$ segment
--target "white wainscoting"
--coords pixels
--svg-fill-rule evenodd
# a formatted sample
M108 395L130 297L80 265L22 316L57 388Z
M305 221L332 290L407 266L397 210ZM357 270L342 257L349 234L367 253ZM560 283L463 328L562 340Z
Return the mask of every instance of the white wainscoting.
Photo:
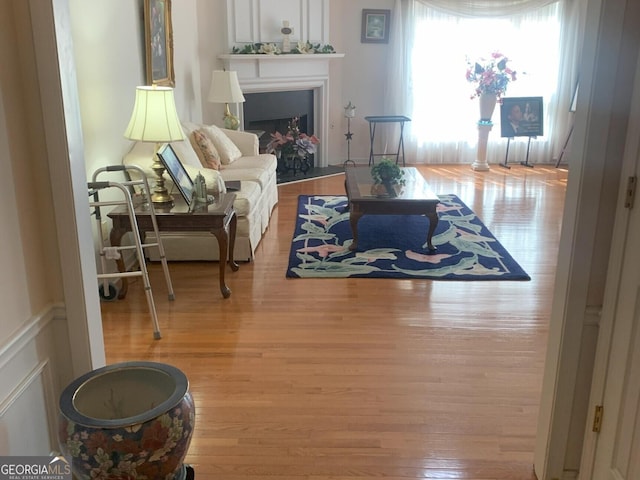
M61 391L71 380L72 365L71 363L66 312L61 306L52 306L26 323L23 328L13 334L0 348L0 455L48 455L59 450L57 439L58 411L58 401Z
M290 36L290 41L293 46L299 41L324 44L329 44L329 0L227 0L228 49L236 46L240 47L247 43L275 43L282 47L282 35L280 31L283 21L288 21L293 32Z

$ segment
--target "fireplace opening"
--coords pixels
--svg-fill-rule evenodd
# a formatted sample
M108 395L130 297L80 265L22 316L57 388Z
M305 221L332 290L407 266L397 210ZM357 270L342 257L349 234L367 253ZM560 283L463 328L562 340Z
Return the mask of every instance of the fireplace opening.
M244 130L264 132L260 138L260 152L265 152L267 144L271 141L271 135L277 131L283 134L287 132L288 126L292 118L297 117L300 132L310 135L314 134L314 90L296 90L290 91L244 93L245 101L243 106L244 116Z

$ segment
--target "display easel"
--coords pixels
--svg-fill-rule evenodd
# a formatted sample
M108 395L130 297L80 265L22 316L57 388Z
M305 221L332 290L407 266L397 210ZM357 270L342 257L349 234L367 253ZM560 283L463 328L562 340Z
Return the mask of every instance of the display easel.
M556 160L555 168L558 168L566 151L574 130L575 120L574 116L577 109L577 100L579 88L579 82L577 82L572 96L571 104L569 110L571 117L571 124L567 136L560 154L557 161Z
M560 154L556 162L555 167L556 168L558 168L561 162L569 143L574 129L574 125L573 114L572 117L571 125L562 149Z
M533 165L529 163L529 156L530 150L531 140L537 138L537 136L529 136L528 139L526 155L524 162L520 162L520 165L527 166L525 167L533 168ZM509 153L510 143L513 137L509 137L508 140L505 158L504 162L499 165L505 168L510 169L511 167L508 163L508 157Z

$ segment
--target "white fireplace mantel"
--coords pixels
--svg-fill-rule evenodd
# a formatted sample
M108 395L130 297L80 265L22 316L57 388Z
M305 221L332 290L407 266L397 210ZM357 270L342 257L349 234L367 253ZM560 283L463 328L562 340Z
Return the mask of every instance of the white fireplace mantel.
M237 72L238 77L242 91L246 93L256 93L277 91L308 90L314 90L314 116L315 134L320 140L320 145L317 166L328 166L329 99L329 62L333 59L344 58L344 53L334 53L332 54L292 54L276 55L254 54L226 54L218 56L224 63L226 69ZM239 111L241 123L243 123L243 113Z

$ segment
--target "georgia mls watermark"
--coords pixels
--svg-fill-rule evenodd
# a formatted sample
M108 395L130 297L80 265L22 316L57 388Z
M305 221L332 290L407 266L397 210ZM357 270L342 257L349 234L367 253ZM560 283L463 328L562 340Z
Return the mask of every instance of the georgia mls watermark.
M71 463L64 456L0 456L0 480L72 480L72 476Z

